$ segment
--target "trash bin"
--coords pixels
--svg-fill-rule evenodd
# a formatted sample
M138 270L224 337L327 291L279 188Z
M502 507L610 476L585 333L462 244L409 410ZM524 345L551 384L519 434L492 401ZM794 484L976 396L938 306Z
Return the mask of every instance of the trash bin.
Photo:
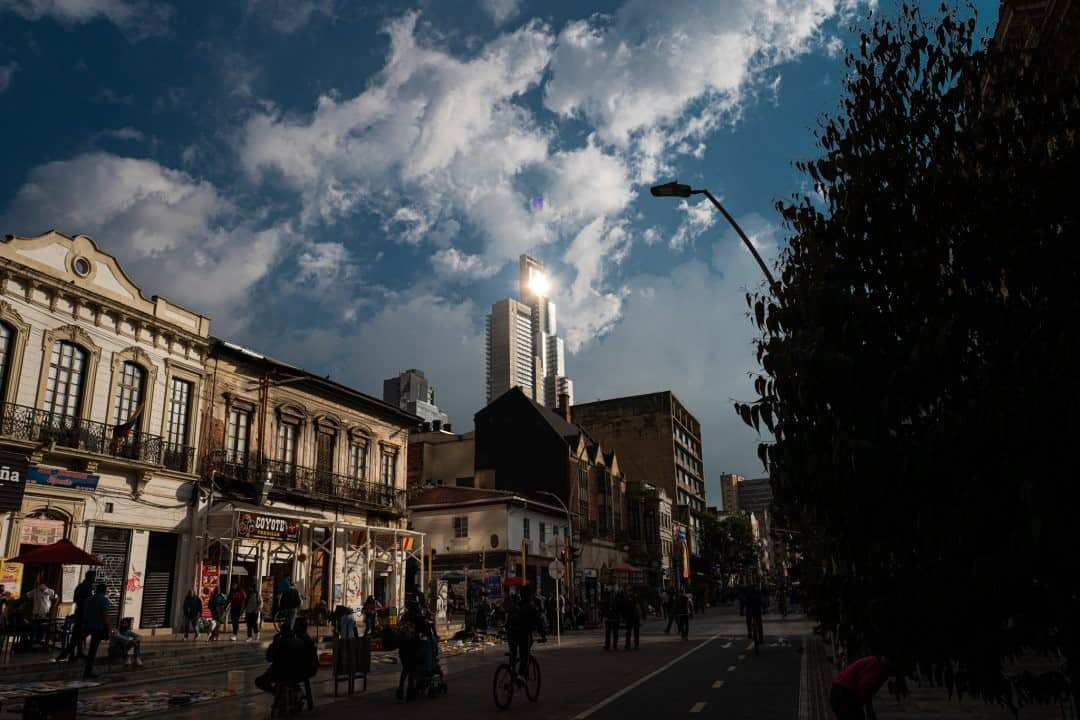
M60 690L53 692L32 695L23 705L23 720L76 720L78 705L78 688Z

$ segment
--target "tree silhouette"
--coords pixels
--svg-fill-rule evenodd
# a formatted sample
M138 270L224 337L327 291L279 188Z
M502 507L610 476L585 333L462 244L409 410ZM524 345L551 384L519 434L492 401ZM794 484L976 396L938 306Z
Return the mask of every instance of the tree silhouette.
M757 399L735 409L750 426L769 429L775 441L760 444L759 455L771 473L778 524L798 530L805 585L818 615L852 650L890 653L908 668L958 691L1011 705L1052 699L1080 685L1080 535L1075 531L1080 427L1080 196L1080 69L1075 18L1060 42L1028 50L976 46L974 18L945 8L930 20L908 6L894 19L877 19L847 60L850 72L839 114L823 119L818 134L821 157L797 165L812 181L815 194L778 205L792 236L780 260L781 281L769 294L746 296L760 334L756 352L763 372L753 381ZM1009 662L1023 654L1065 659L1061 672L1010 677Z

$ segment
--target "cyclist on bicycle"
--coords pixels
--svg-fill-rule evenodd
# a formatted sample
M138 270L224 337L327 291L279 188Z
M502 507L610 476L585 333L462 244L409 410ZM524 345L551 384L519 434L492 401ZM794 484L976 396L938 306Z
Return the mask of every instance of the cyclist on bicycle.
M542 616L533 600L535 589L531 586L526 585L521 587L516 600L511 598L507 605L506 631L511 657L518 659L518 683L522 685L527 674L529 655L533 632L539 633L541 642L546 642L546 635Z

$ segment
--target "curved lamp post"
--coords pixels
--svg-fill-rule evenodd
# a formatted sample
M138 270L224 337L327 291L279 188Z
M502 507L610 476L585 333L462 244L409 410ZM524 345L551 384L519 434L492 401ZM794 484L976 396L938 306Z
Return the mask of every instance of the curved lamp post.
M654 197L670 197L687 198L693 195L703 194L719 211L738 234L757 262L773 290L778 290L777 284L771 273L758 252L748 237L734 219L711 193L706 189L692 189L690 185L682 184L675 182L671 182L660 185L654 186L649 190Z

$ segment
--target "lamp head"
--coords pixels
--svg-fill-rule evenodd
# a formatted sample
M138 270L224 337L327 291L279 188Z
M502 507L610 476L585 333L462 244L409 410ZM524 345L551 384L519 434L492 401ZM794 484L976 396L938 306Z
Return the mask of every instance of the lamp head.
M681 184L673 181L668 183L654 186L649 190L654 197L675 197L686 198L690 197L693 193L691 186L685 184Z

